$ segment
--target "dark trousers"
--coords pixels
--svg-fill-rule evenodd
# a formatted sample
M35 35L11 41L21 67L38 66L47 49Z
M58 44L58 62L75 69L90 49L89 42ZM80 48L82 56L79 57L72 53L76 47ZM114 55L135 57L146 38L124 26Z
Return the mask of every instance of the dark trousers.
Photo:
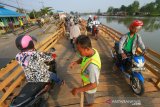
M74 50L75 48L74 43L72 38L71 40L70 38L70 42L73 48Z

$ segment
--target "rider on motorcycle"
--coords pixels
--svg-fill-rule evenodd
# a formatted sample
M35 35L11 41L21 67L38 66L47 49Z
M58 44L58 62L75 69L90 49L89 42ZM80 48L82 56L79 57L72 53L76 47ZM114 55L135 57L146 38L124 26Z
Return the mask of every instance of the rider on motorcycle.
M98 31L98 27L100 23L97 19L97 16L94 16L93 21L93 28L92 26L93 30L92 28L92 34L97 37L95 38L97 38Z
M18 62L22 67L24 71L26 78L28 82L48 82L52 80L53 81L59 84L63 84L64 81L59 78L55 73L49 71L49 66L46 65L46 62L51 61L53 60L51 56L48 54L42 52L38 52L35 48L33 40L37 41L35 39L29 35L25 34L27 35L21 35L16 38L15 43L17 47L20 51L16 56L16 59Z
M92 32L93 21L92 20L92 16L90 15L87 21L87 31Z
M124 71L128 71L126 72L130 73L129 70L130 66L127 65L127 61L125 59L129 56L135 55L136 51L136 50L139 46L143 53L145 52L145 46L142 40L140 35L136 32L140 31L141 27L142 29L143 23L143 22L139 20L135 20L130 24L129 29L130 31L121 37L123 38L120 39L119 46L119 54L121 54L122 60L122 65L123 63L125 67L126 65L126 70Z

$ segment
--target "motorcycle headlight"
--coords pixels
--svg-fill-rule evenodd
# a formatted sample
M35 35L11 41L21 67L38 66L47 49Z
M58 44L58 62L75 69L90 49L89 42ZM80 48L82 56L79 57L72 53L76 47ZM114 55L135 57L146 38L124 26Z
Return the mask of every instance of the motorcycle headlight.
M138 60L138 63L133 60L133 63L136 67L141 68L143 67L145 63L141 60Z

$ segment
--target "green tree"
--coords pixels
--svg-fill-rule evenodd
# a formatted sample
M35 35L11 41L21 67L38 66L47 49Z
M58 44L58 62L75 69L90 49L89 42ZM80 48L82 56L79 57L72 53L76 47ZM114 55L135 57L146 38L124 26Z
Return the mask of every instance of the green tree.
M54 14L51 10L51 12L49 12L49 15L53 15Z
M112 14L114 9L115 8L111 6L111 7L108 8L107 13L108 14Z
M120 11L126 11L127 7L123 5L120 7Z
M154 2L150 2L152 3L146 4L145 9L147 10L144 10L148 12L152 15L155 14L157 10L156 11L156 6Z
M156 8L158 9L156 9L159 14L160 14L159 11L160 13L160 0L156 0L155 3L155 4L157 7Z
M134 1L132 4L127 7L127 11L129 15L133 15L137 12L139 12L139 2L138 1Z
M114 8L113 10L113 14L115 14L121 10L118 8Z
M139 2L138 1L134 1L132 5L133 12L138 12L139 10Z
M37 12L34 10L33 10L29 13L29 17L32 19L37 17Z
M157 0L154 2L160 5L160 0Z
M40 12L42 16L46 14L50 14L48 13L52 12L53 8L52 10L52 7L44 7L46 8L42 8L40 11Z

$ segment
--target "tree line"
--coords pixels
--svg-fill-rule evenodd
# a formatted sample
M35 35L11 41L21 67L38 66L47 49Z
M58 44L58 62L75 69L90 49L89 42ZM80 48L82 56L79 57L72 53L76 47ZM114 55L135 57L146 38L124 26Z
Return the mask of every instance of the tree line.
M131 4L127 6L123 5L122 4L120 8L116 8L112 7L112 6L108 8L107 13L109 15L142 15L146 16L144 15L149 16L160 16L160 0L155 0L155 2L152 2L148 3L145 5L141 7L140 8L140 3L137 1L135 1Z
M36 18L43 16L47 14L49 15L53 15L53 11L51 10L55 10L51 8L53 7L45 7L39 10L40 11L33 10L30 12L26 12L27 11L24 9L17 9L17 12L25 14L26 13L28 16L29 14L29 16L31 19Z

